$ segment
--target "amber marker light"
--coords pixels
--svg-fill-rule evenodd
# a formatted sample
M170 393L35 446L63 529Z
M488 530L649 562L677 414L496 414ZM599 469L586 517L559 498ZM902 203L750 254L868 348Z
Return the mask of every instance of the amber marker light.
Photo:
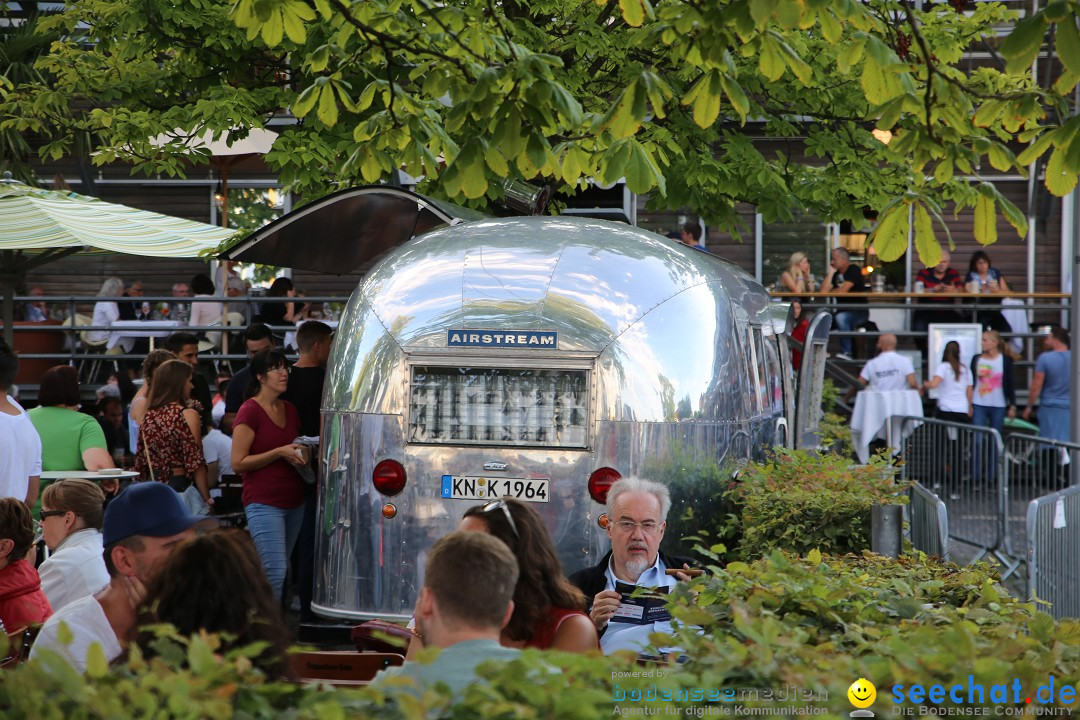
M382 508L382 516L386 519L391 519L395 517L397 513L397 508L391 503L386 503Z

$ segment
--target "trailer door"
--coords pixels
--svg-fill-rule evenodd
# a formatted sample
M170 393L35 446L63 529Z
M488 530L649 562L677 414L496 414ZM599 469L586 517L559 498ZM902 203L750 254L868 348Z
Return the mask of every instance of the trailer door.
M820 310L811 318L804 343L804 349L798 379L795 432L795 446L800 449L818 448L820 442L819 435L824 374L827 353L826 349L833 316L824 310Z

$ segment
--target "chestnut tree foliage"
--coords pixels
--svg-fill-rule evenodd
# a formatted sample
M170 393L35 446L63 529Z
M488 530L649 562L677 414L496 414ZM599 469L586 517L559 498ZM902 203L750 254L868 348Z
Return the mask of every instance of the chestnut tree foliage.
M183 140L210 130L240 135L288 109L298 122L285 128L266 160L289 188L310 198L343 186L383 181L397 167L424 179L420 190L479 207L499 198L502 178L519 178L571 190L593 179L605 183L624 178L632 191L651 194L655 206L688 208L716 224L735 225L735 202L753 203L768 221L787 218L799 208L832 220L861 218L866 207L880 212L876 251L888 261L905 251L911 220L920 259L934 265L948 232L942 214L944 206L974 207L979 242L992 243L999 214L1024 235L1025 216L979 176L982 168L1025 174L1034 161L1045 162L1046 186L1059 197L1074 188L1080 168L1080 121L1069 101L1080 74L1077 0L1058 0L1018 24L1014 13L998 3L859 0L189 0L78 0L42 26L62 37L37 64L44 80L0 86L0 129L44 136L41 154L61 158L81 138L92 137L96 164L123 160L148 173L180 174L193 155ZM1063 65L1053 85L1040 87L1029 70L1036 53L1049 44ZM972 65L962 54L970 49L991 49L991 61ZM871 136L875 127L894 133L888 146ZM164 132L176 138L166 145L149 141ZM999 28L1012 29L1000 43Z

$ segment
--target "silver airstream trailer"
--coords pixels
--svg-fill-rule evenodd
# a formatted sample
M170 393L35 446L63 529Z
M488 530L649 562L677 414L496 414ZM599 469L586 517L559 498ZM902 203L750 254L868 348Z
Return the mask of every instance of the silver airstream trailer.
M382 187L365 190L404 197L411 212L439 215L444 225L395 246L364 276L342 315L331 356L324 395L314 611L327 617L404 619L411 615L421 581L424 553L437 538L455 528L467 506L508 495L532 503L548 524L567 573L594 563L607 551L608 539L600 524L605 490L619 476L681 477L674 466L704 463L725 474L774 445L793 444L795 431L812 433L811 393L819 392L828 316L809 332L800 405L802 428L795 428L794 380L787 347L788 307L773 303L764 288L736 265L631 226L584 218L542 217L460 220L421 196ZM683 513L696 496L673 487L672 517ZM258 237L231 253L241 260ZM681 539L669 530L665 543Z

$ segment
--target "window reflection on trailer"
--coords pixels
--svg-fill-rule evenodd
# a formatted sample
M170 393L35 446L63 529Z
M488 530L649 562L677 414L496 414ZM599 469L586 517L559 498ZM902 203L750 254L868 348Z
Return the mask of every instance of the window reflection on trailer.
M454 224L422 234L390 250L361 281L343 314L331 355L324 398L314 611L325 616L349 618L407 618L421 584L424 555L434 540L455 528L467 506L510 493L532 503L550 528L566 572L595 563L608 549L607 535L599 525L602 490L615 476L646 475L662 481L680 477L675 464L715 465L724 474L776 444L791 444L796 416L786 331L789 324L787 305L773 304L764 288L735 265L652 233L605 221L565 217L455 220L444 207L397 189L349 191L403 197L407 212L430 213ZM683 515L700 489L684 478L671 481L674 502L669 521ZM819 373L828 323L814 336L822 352L806 352L803 373ZM285 234L270 227L262 236L283 247ZM681 539L669 530L664 542L669 548Z

